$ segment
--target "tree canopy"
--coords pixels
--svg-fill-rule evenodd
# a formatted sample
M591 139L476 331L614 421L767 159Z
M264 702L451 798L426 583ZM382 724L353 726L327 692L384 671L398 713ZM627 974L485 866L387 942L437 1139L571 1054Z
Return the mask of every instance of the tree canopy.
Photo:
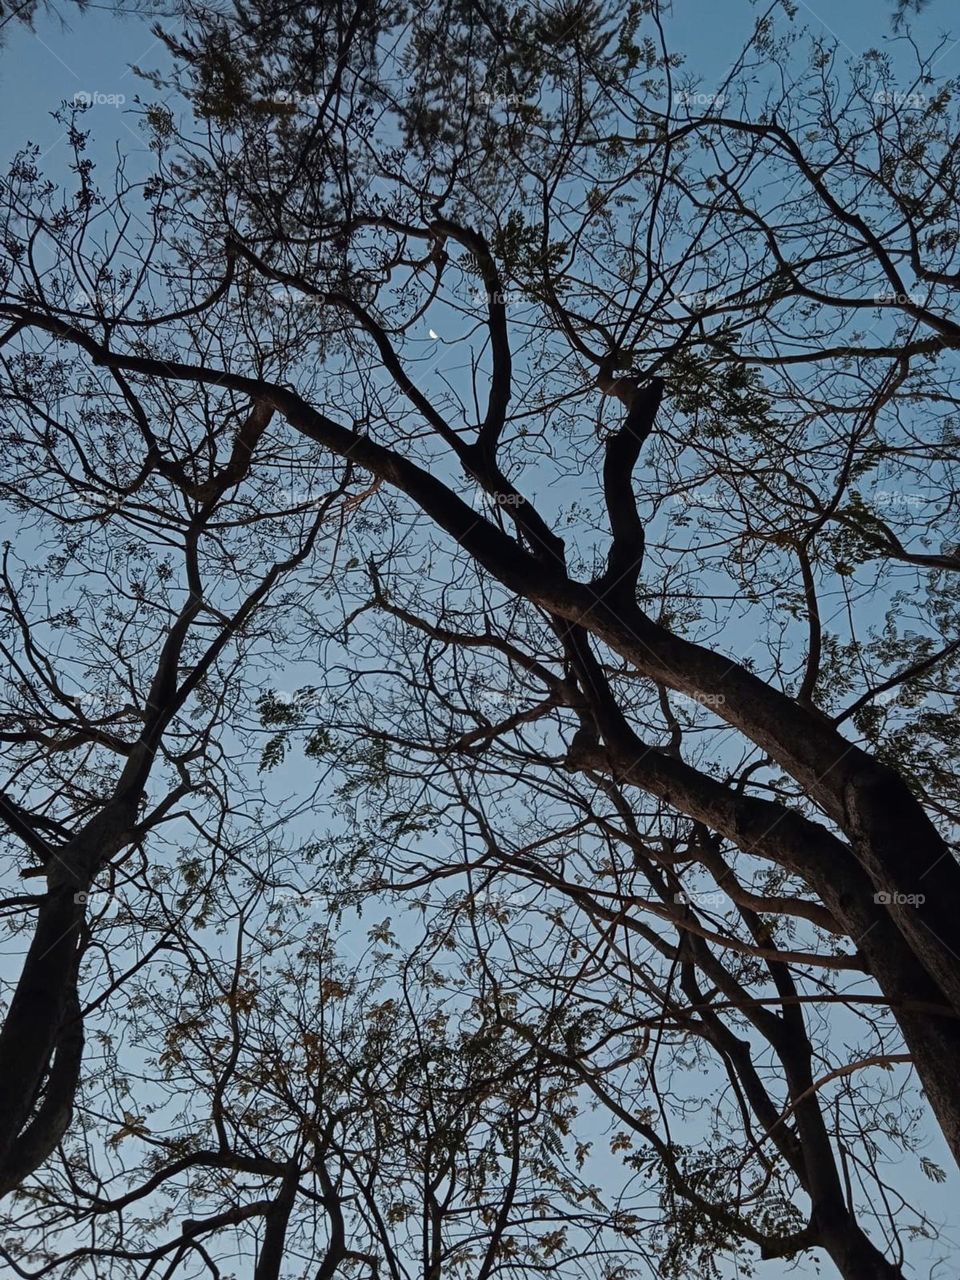
M159 23L163 64L143 71L139 126L151 149L108 170L83 106L63 105L71 177L50 178L36 147L20 151L4 180L0 339L5 522L2 699L5 920L19 953L0 1033L0 1184L8 1200L1 1255L13 1275L409 1277L772 1275L822 1257L845 1280L899 1280L951 1253L908 1171L944 1181L929 1141L960 1159L960 869L957 864L958 481L958 84L942 70L950 39L923 48L902 5L902 40L847 61L787 3L768 6L723 81L699 79L660 3L294 5L255 0Z

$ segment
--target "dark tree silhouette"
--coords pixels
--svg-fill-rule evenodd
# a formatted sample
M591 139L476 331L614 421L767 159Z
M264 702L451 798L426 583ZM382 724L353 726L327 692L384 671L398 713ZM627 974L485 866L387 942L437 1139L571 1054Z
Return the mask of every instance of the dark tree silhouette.
M109 1255L131 1275L216 1263L203 1241L249 1220L263 1277L288 1260L319 1275L453 1271L571 1270L590 1238L612 1277L644 1255L662 1276L708 1273L719 1255L785 1260L819 1248L848 1280L906 1275L906 1236L935 1227L889 1188L886 1160L915 1152L932 1179L945 1175L919 1148L918 1116L928 1115L960 1156L960 873L956 860L957 485L957 118L933 49L910 72L875 52L842 69L818 41L805 68L770 10L722 85L703 85L684 73L659 6L522 8L282 7L261 1L163 33L176 70L156 86L194 105L186 124L160 105L144 109L157 164L146 182L100 191L75 122L77 190L59 193L23 154L7 181L4 374L10 497L37 530L5 621L13 676L2 729L12 763L2 811L14 844L48 888L7 906L38 921L0 1041L0 1147L6 1187L45 1187L60 1143L56 1231L91 1227L81 1254L51 1240L49 1269ZM324 941L265 951L271 980L241 981L249 936L289 877L360 929L355 912L389 899L405 924L373 939L418 956L372 1013L392 1028L381 1077L349 1074L382 1050L359 1034L317 1061L309 1037L324 1035ZM190 1078L200 1138L181 1150L131 1110L120 1135L155 1149L156 1174L114 1196L88 1147L65 1138L75 1096L96 1124L78 1029L131 993L134 1032ZM421 1108L441 1059L451 1088L401 1160L458 1180L467 1202L422 1192L418 1254L377 1218L380 1141L336 1110L388 1113L391 1088ZM583 1136L562 1100L604 1116L624 1179L616 1194L585 1191ZM119 874L142 894L143 938L122 947L82 898ZM133 1249L98 1224L144 1195L156 1216ZM292 821L328 824L315 842L284 844L270 815L279 793ZM209 895L196 930L156 871L180 860L180 900ZM173 947L191 984L178 1012L162 1008L178 981L155 950ZM62 673L73 668L98 690L98 713L76 708ZM196 1193L205 1206L175 1233L145 1238ZM165 824L196 831L202 849L164 853ZM118 1050L101 1078L116 1117L125 1060ZM226 1095L260 1061L248 1119ZM456 1015L468 1030L424 1042L424 1021ZM230 971L206 931L213 921L238 939ZM432 985L452 992L445 1012L426 997ZM531 1226L543 1208L560 1238Z

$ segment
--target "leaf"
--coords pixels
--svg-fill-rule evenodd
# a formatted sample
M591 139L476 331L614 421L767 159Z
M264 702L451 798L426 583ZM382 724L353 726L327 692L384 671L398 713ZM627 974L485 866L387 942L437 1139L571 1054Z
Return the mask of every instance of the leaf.
M927 1178L936 1183L941 1184L945 1182L947 1176L944 1170L932 1160L925 1156L920 1156L921 1169Z
M108 1145L115 1148L125 1138L131 1136L143 1137L148 1135L149 1131L146 1126L144 1116L124 1112L124 1123L120 1129L108 1139Z
M283 762L288 744L288 735L282 731L270 738L263 748L258 771L261 773L270 771Z

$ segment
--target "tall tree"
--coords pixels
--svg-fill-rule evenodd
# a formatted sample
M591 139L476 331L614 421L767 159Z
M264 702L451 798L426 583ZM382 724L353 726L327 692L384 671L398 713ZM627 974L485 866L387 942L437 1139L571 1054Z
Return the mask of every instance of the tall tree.
M77 434L50 402L120 386L115 409L146 442L154 470L183 494L249 504L238 528L256 527L275 456L352 482L350 552L325 583L332 601L284 644L301 659L322 643L324 700L263 701L264 769L278 769L298 738L332 781L351 846L338 865L346 893L418 895L443 924L503 1033L528 1045L531 1083L548 1068L567 1074L623 1127L615 1148L662 1189L661 1266L687 1275L719 1250L754 1249L770 1259L822 1248L845 1278L902 1276L904 1214L889 1211L882 1157L912 1145L909 1064L955 1158L960 1154L960 991L955 751L956 402L957 129L949 81L933 81L934 49L910 73L876 53L845 69L820 42L805 70L769 10L723 84L698 84L669 45L669 15L638 3L618 22L600 6L288 9L261 2L165 38L203 127L178 136L172 115L150 108L158 174L138 193L157 228L157 255L134 251L122 224L95 259L98 285L128 256L145 264L108 306L71 307L64 291L92 272L82 257L68 281L35 265L41 236L67 249L98 204L82 161L80 201L58 203L24 157L12 178L4 315L13 401L30 409L38 380L52 440ZM180 402L204 404L244 405L267 450L198 479L199 446L180 436ZM169 440L152 451L140 421L146 396L177 408ZM61 1009L38 1041L31 1087L55 1078ZM712 1105L692 1091L687 1072L704 1061L729 1084ZM8 1142L20 1141L21 1114L8 1119Z

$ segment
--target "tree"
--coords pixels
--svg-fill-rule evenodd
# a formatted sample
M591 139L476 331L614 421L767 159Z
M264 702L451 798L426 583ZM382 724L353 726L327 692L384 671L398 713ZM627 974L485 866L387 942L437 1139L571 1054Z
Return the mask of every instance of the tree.
M896 6L893 21L894 29L898 31L902 30L910 14L920 14L927 8L929 0L896 0Z
M265 418L284 458L348 462L378 519L352 526L352 554L330 583L337 605L310 615L298 656L322 642L324 702L262 703L266 770L278 768L297 739L335 780L339 820L351 823L345 892L425 896L493 1009L501 1032L530 1046L532 1073L562 1071L624 1127L616 1148L663 1191L661 1265L681 1275L741 1246L777 1258L821 1247L844 1277L901 1276L903 1212L889 1212L882 1158L911 1146L915 1111L900 1067L910 1064L954 1157L959 1153L956 779L945 763L955 745L956 603L954 320L957 146L951 82L933 81L934 50L905 81L903 67L874 53L845 71L821 43L804 74L768 12L724 85L699 87L668 46L669 14L638 4L616 28L602 9L287 12L261 2L167 40L205 130L177 139L171 117L151 108L158 173L141 192L164 250L117 307L78 315L29 257L41 233L69 242L85 212L58 205L22 161L8 240L16 267L2 309L23 366L50 376L52 346L144 395L230 395ZM685 1073L709 1060L730 1086L707 1109ZM237 497L270 475L270 458L242 472ZM35 1075L57 1071L49 1030ZM123 228L98 263L129 253ZM96 200L81 161L81 207ZM450 347L461 367L436 363Z
M5 0L0 6L0 43L4 40L15 23L33 29L39 15L54 17L65 26L81 17L88 7L88 0L66 0L65 4L59 5L53 0ZM116 17L130 16L147 17L184 17L188 7L177 0L118 0L112 7Z
M224 925L224 946L208 938L203 955L186 941L168 961L174 973L158 970L132 989L117 1046L108 1046L94 1087L82 1089L81 1123L47 1181L21 1203L18 1239L31 1242L29 1256L5 1247L5 1262L14 1269L43 1259L40 1275L99 1265L119 1276L148 1276L158 1265L177 1275L228 1267L246 1257L257 1280L283 1275L356 1276L541 1274L544 1268L562 1268L565 1274L622 1276L639 1247L631 1242L631 1215L607 1205L581 1172L588 1152L570 1137L576 1084L499 1031L483 1008L429 994L443 983L428 948L397 963L388 923L375 925L365 955L336 956L328 930L315 920L320 896L285 892L266 905L262 886L238 876L209 904L202 928ZM121 1040L163 1050L133 1089L118 1045ZM113 1095L111 1111L122 1123L97 1147L84 1139L97 1125L100 1098ZM532 1095L525 1086L531 1072L539 1083Z
M305 459L289 459L269 442L270 410L228 393L133 385L117 370L94 375L70 357L39 358L7 350L4 361L6 498L21 527L17 548L4 551L3 649L7 672L2 732L9 772L0 804L21 877L46 880L46 892L16 895L4 904L20 931L35 916L32 937L0 1038L3 1188L10 1189L52 1152L69 1122L82 1042L77 969L97 937L89 933L88 896L155 873L143 850L175 822L193 847L188 865L215 865L232 811L229 724L251 695L237 677L258 652L282 643L285 613L310 594L282 589L291 572L308 561L322 533L335 530L358 497L350 464L313 467L309 501L293 500L294 520L279 519L292 503L276 483L285 468L288 486L304 475ZM80 214L70 297L55 270L49 286L69 313L100 316L141 283L128 267L86 276L96 201L91 199ZM134 969L164 944L162 927L155 943L136 939ZM193 333L194 350L227 350L215 334ZM27 163L16 168L23 190L37 190ZM248 486L254 456L263 475ZM35 608L50 592L57 598L53 608ZM120 214L127 193L119 192L112 212Z

